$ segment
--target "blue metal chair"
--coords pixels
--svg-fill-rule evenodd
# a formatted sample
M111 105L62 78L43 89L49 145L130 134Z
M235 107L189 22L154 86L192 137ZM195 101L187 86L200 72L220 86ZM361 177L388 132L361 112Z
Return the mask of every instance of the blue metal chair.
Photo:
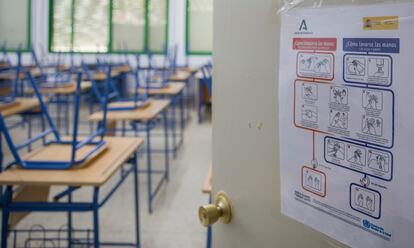
M81 62L82 70L86 76L86 79L92 83L92 91L99 102L100 101L102 104L102 100L106 97L110 101L117 100L121 100L120 94L116 86L111 78L111 76L112 66L108 66L104 67L101 65L98 67L102 68L104 68L99 71L104 71L106 72L105 87L108 86L108 95L106 96L105 95L100 86L102 84L93 78L92 72L87 63Z
M177 70L177 61L178 45L174 45L173 47L169 48L167 53L166 55L168 59L168 65L171 71L171 74L176 74Z
M0 104L8 104L14 102L16 98L15 92L13 89L13 80L2 80L4 81L0 81ZM1 71L0 74L1 76Z
M141 88L150 89L157 89L166 87L169 81L171 75L171 71L168 65L169 61L167 56L164 57L162 66L157 66L153 54L149 51L147 51L147 56L148 64L145 68L141 66L139 57L137 57L138 68L143 70L145 76L145 80L140 86Z
M9 55L7 51L7 42L4 42L1 47L0 50L1 57L0 58L0 63L8 65L12 65ZM1 67L0 70L2 70Z
M147 89L144 90L144 92L140 92L139 89L141 79L140 76L140 70L135 70L134 72L133 70L134 84L132 97L130 97L113 102L108 106L108 110L111 111L123 111L136 109L141 107L145 107L147 104L148 98Z
M201 71L203 76L199 81L199 87L198 92L199 96L198 103L198 121L200 124L203 120L203 115L202 111L203 105L203 88L207 90L208 95L211 97L212 95L212 65L209 61L206 65L201 68Z
M107 102L107 98L104 98L103 107L104 118L98 130L81 141L78 141L79 121L80 101L82 74L78 72L77 79L77 85L74 110L74 126L72 140L68 141L62 140L53 121L50 116L46 105L42 97L34 79L29 71L26 75L32 86L36 96L39 101L43 116L46 120L49 126L49 129L42 128L42 132L36 136L19 145L15 145L2 115L0 113L0 130L3 134L15 161L13 162L6 167L9 167L16 164L24 168L33 169L67 169L82 164L87 160L98 152L100 152L105 144L104 137L106 124ZM71 156L66 160L52 161L54 160L47 161L25 160L20 156L19 151L20 150L31 145L38 140L42 140L44 146L55 145L67 145L71 147ZM94 147L80 158L77 156L80 149L87 145L91 145ZM53 134L53 139L50 141L46 141L48 135ZM107 93L108 86L105 87Z

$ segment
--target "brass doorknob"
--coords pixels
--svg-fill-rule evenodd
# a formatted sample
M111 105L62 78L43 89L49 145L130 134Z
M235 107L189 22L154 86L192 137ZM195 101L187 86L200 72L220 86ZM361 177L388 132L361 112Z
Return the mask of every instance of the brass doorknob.
M232 207L231 203L227 194L223 192L219 192L215 198L214 204L210 204L199 207L199 217L200 221L203 226L207 227L215 223L220 219L224 223L230 223L232 219Z

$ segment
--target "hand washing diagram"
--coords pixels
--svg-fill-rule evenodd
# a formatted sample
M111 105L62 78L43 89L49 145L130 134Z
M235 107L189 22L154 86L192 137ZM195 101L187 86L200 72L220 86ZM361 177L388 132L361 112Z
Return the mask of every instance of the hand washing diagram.
M302 107L302 120L304 121L308 121L316 123L318 120L318 114L317 107L314 106L304 105Z
M332 103L348 105L348 89L344 87L331 87L331 98L330 102Z
M391 85L392 81L392 57L388 55L358 54L346 54L344 57L344 79L346 82L355 83L376 85L383 86L387 86Z
M414 142L410 125L414 119L409 109L414 104L411 62L414 46L414 19L407 17L407 13L414 13L414 3L408 4L371 5L354 7L341 7L341 16L333 6L325 8L295 8L282 15L278 84L281 206L282 213L333 238L350 247L385 247L389 248L412 247L414 228L414 213L410 207L414 205L414 199L409 197L414 186L413 171L411 164ZM306 22L309 29L306 33L298 32L301 22ZM373 26L368 28L364 26L368 18Z
M345 144L341 142L334 140L329 140L328 143L327 150L328 156L333 157L331 158L341 159L341 160L345 159Z
M362 166L365 166L366 158L366 150L357 146L352 145L348 145L347 156L347 161L349 161L351 163ZM329 146L328 149L329 151Z
M364 90L363 93L363 99L362 103L364 108L368 109L381 110L383 109L383 98L382 93L381 91L369 90Z
M349 128L348 127L348 113L344 112L331 110L330 113L330 126L333 127L345 129Z
M381 118L379 118L367 116L364 115L362 118L362 132L368 134L378 136L382 136L383 128L383 122Z
M302 95L303 99L310 100L317 100L318 96L317 85L313 84L303 83L302 86Z
M312 53L302 52L297 55L297 72L298 76L308 78L331 79L333 78L334 70L334 55L327 53Z
M365 58L352 57L348 57L346 61L347 74L350 75L365 76L366 68L366 63Z

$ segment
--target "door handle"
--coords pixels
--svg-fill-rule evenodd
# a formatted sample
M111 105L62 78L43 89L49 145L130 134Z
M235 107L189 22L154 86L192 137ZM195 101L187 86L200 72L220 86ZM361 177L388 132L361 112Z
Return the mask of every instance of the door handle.
M231 223L233 211L231 202L228 196L225 192L219 192L215 197L214 204L208 204L200 207L198 212L200 221L203 226L207 227L215 223L219 220L226 224Z

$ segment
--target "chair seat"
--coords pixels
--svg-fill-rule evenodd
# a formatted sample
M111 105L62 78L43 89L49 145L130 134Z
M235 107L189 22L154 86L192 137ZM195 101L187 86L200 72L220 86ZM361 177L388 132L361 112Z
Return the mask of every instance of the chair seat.
M149 106L150 102L148 101L121 101L117 102L113 102L108 104L108 109L109 111L114 110L130 110L140 108L145 108Z
M71 161L72 147L70 143L53 143L38 149L27 154L23 156L23 160L27 163L65 163ZM100 147L94 153L93 151L98 147L94 144L88 144L80 148L76 153L76 161L83 161L79 166L83 166L101 154L106 150L107 146L106 143Z

